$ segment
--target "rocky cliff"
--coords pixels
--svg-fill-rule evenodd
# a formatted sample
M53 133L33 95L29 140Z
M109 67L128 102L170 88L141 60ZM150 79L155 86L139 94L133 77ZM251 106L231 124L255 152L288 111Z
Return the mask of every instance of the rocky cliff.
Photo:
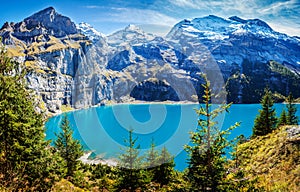
M48 111L55 113L60 111L62 105L69 105L75 108L81 108L108 102L126 102L134 100L159 101L171 100L198 101L197 95L201 94L201 73L206 73L212 82L213 90L219 93L225 87L228 92L227 100L239 103L245 103L258 102L263 89L267 84L272 90L286 96L291 90L296 97L300 97L300 39L273 31L265 22L257 19L246 20L236 17L225 19L213 16L182 21L175 25L166 37L159 37L145 32L136 26L131 25L108 36L102 34L85 22L77 25L68 18L57 13L54 8L50 7L31 16L18 23L5 23L1 29L0 34L9 54L25 65L29 71L27 75L28 87L36 92L38 96L42 98Z
M79 90L77 86L92 86L94 78L90 72L98 69L94 64L98 61L100 66L102 59L100 54L96 56L89 54L90 50L94 49L91 42L88 37L82 35L76 27L75 23L68 18L57 13L54 8L50 7L31 16L18 23L5 23L1 29L0 33L3 38L3 42L7 48L8 54L15 56L17 60L23 63L29 71L27 75L28 87L36 92L39 98L40 96L45 103L45 107L51 112L59 112L62 104L71 105L75 107L82 107L94 104L87 100L81 100L81 94L85 94L90 95L89 91ZM97 49L100 49L106 45L99 45ZM95 62L88 62L92 60Z

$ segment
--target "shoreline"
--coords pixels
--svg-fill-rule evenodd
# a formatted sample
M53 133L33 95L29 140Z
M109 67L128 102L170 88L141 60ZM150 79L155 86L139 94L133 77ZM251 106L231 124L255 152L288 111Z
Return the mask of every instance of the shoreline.
M198 102L186 101L173 101L169 100L165 101L148 101L134 100L136 101L122 102L115 102L109 101L105 103L100 103L96 105L76 109L72 108L72 110L62 111L61 111L57 113L48 113L47 115L47 119L66 113L74 112L80 110L84 110L99 107L122 105L146 105L153 104L157 105L161 104L168 105L189 105L202 104ZM259 104L261 103L232 103L235 105L246 105ZM286 102L280 102L278 103L273 103L276 104L286 104ZM300 103L300 102L296 102L298 103L293 103L299 105Z
M74 109L65 111L61 111L57 113L48 113L47 115L47 119L60 115L64 113L68 113L73 112L80 110L90 109L92 108L99 107L103 106L103 107L107 106L124 105L137 105L146 104L144 105L153 104L163 104L174 105L185 104L187 105L200 104L199 102L185 101L169 101L171 100L163 101L145 101L135 100L137 101L124 102L120 103L116 102L111 102L111 101L104 103L100 103L96 105L86 107L82 108Z

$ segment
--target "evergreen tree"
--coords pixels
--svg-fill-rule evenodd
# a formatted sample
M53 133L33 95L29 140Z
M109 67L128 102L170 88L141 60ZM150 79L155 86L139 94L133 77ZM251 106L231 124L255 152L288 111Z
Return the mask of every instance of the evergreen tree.
M118 176L119 176L117 184L117 190L125 190L134 191L139 188L143 188L146 183L148 178L143 178L148 176L146 174L142 169L142 157L139 156L139 153L140 145L137 145L137 138L134 139L132 134L134 130L130 130L129 132L129 136L128 140L124 140L127 145L126 149L122 149L125 151L119 157L119 163L118 167L119 171Z
M292 102L294 102L294 99L292 93L290 93L287 99L287 106L286 104L287 110L287 124L290 125L298 125L298 117L296 115L297 110L296 105Z
M168 151L166 147L163 147L161 152L158 158L158 164L153 170L153 176L152 180L155 182L159 183L162 185L166 185L170 183L172 181L173 177L175 164L174 162L174 158Z
M265 89L265 93L261 101L262 108L263 109L259 110L259 114L257 115L254 123L253 132L253 137L258 136L262 136L272 132L276 127L277 123L276 113L274 108L273 107L274 103L272 97L271 91L267 88Z
M36 112L35 107L36 107L29 92L25 89L25 77L26 71L23 66L7 57L4 47L2 45L0 51L0 173L1 177L0 182L7 187L17 191L28 190L44 191L51 186L56 176L51 173L55 172L52 168L56 163L50 158L51 156L50 150L46 149L49 143L45 141L43 121L42 115Z
M146 167L147 169L151 169L157 166L158 164L158 158L159 154L157 150L155 150L155 146L154 139L152 139L150 148L148 152L146 154L146 158L145 156L146 162Z
M278 122L278 128L280 126L287 125L287 118L285 109L283 109Z
M168 151L166 147L163 147L160 153L158 152L160 151L155 150L155 144L153 139L152 138L151 146L149 150L146 154L146 169L151 178L152 182L158 183L161 185L166 185L171 181L173 177L174 167L175 166L174 159Z
M57 138L54 143L55 148L57 149L57 153L64 159L66 166L66 177L70 176L74 176L75 171L78 170L78 165L79 167L80 161L78 160L83 154L83 150L82 146L79 141L73 138L73 131L71 128L70 122L69 121L67 115L66 115L62 117L62 121L60 126L62 130L63 131L58 134L56 134Z
M213 95L210 88L210 83L204 75L205 80L205 84L203 84L204 90L203 101L204 99L204 107L202 106L196 111L199 116L198 125L196 131L191 133L191 145L185 146L186 149L189 154L188 167L188 171L187 176L189 179L192 187L189 191L216 191L220 190L222 183L223 178L225 177L226 171L224 165L226 161L225 152L225 148L229 146L229 143L226 138L230 131L239 125L239 122L229 128L225 131L220 131L220 130L215 119L219 114L225 111L228 111L230 104L226 105L222 105L216 109L212 110L211 98Z

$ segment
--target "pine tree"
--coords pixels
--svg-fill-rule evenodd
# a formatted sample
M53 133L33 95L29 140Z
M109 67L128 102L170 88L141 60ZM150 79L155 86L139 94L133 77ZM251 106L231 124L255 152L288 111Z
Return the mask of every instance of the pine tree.
M298 125L298 117L296 115L297 110L296 105L292 102L294 102L294 99L292 93L290 93L287 99L287 106L286 104L287 110L287 124L290 125Z
M174 158L168 151L166 147L163 147L160 154L158 158L158 166L156 166L153 170L153 176L152 180L155 182L159 183L162 185L166 185L170 183L172 181L173 177L175 164L174 162Z
M158 164L158 158L159 154L157 150L155 150L155 146L154 139L152 139L149 151L146 154L146 158L145 156L146 162L146 168L149 169L150 169L157 166Z
M60 126L62 130L63 131L58 134L56 134L57 138L54 143L55 148L57 149L57 153L64 159L66 166L66 177L73 176L74 176L75 171L79 169L78 168L80 161L78 160L83 154L83 148L79 141L73 138L73 131L72 129L69 121L67 115L63 116L62 121Z
M283 109L279 119L278 122L278 128L280 126L287 125L287 118L285 109Z
M146 169L148 173L151 178L151 181L160 184L161 186L166 185L173 179L174 167L175 166L174 159L168 151L166 147L162 148L161 152L155 150L155 144L153 139L152 139L150 148L145 157L146 161L145 166L146 164Z
M137 145L137 138L134 139L132 134L134 130L130 130L128 140L124 140L127 145L128 146L124 149L124 151L119 157L119 161L118 168L119 172L118 174L119 178L118 179L117 186L116 186L118 191L123 190L135 191L136 189L144 187L146 183L148 178L143 177L147 176L143 170L142 169L142 157L140 157L139 153L140 145Z
M226 161L225 152L225 148L229 146L229 143L226 138L230 131L239 125L239 122L229 128L225 131L220 131L215 118L221 113L228 110L231 104L225 105L225 104L213 110L212 109L211 98L213 95L210 88L210 83L204 75L205 82L202 86L204 87L204 93L203 97L204 103L204 107L202 106L196 111L199 116L198 125L196 131L191 133L191 145L185 146L186 150L189 154L188 165L188 171L187 176L189 179L192 187L189 191L208 191L206 190L216 191L220 190L222 184L222 180L225 176L226 170L224 166Z
M259 110L259 114L256 117L254 124L253 131L253 137L258 136L262 136L272 132L276 127L277 123L276 113L274 108L273 107L274 104L271 92L267 87L265 90L265 93L261 101L262 108L263 109Z
M1 46L0 51L0 155L0 172L2 185L6 185L5 187L12 187L15 191L30 190L44 191L51 186L56 176L52 168L55 164L51 158L51 154L50 150L46 149L49 143L45 141L43 121L42 115L36 112L34 103L30 94L25 87L26 84L25 79L26 70L23 66L9 58L6 54L3 46Z

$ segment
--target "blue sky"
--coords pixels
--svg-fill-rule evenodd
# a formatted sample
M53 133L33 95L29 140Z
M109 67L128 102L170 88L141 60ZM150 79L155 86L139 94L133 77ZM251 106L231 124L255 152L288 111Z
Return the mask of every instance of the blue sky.
M58 12L69 17L77 23L84 21L89 23L102 33L109 34L130 24L135 24L147 31L159 34L163 34L169 31L172 26L183 19L188 18L202 17L211 14L227 18L234 15L247 19L250 18L259 18L267 22L271 27L277 31L283 32L292 35L300 36L300 0L210 0L139 0L81 0L27 0L20 1L12 0L1 0L0 13L0 26L6 21L18 22L38 11L49 6L53 6Z

